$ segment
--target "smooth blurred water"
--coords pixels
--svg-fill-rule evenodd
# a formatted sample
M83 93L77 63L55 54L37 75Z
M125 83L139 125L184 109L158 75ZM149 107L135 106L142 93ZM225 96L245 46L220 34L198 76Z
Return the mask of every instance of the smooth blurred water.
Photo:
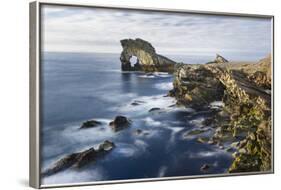
M115 54L57 53L45 53L42 62L41 94L42 100L41 124L42 146L42 171L60 158L67 154L84 150L97 145L105 140L109 140L115 142L116 148L103 158L79 170L71 168L48 177L43 178L43 184L55 184L85 182L103 180L112 180L146 178L198 175L221 173L225 173L232 161L231 154L215 146L199 143L195 140L199 136L210 135L212 131L186 139L182 138L185 132L202 127L202 121L207 117L209 113L195 113L190 109L171 107L176 103L175 99L165 96L172 87L173 76L166 73L156 73L148 75L140 72L120 72L120 66L119 55ZM108 124L117 115L123 115L132 120L132 126L116 133L111 130ZM89 119L95 119L102 122L101 126L94 128L79 130L82 122ZM212 166L207 172L200 171L200 167L206 163ZM136 129L141 129L146 135L135 135ZM150 108L161 108L161 112L149 112ZM136 106L130 104L135 100L144 102Z

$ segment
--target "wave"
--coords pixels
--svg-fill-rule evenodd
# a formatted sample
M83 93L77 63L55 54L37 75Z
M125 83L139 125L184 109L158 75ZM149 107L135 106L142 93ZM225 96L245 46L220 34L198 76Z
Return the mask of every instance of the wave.
M169 90L173 89L173 83L171 82L165 82L156 84L155 83L155 87L158 89L163 90Z
M168 111L173 109L168 106L175 104L176 102L177 101L173 98L169 97L164 97L164 93L163 95L149 96L143 96L133 99L132 100L132 101L122 106L119 106L111 108L112 111L115 111L123 114L127 114L135 117L136 116L142 115L144 114L148 114L150 109L153 108L160 108L159 112L160 111ZM139 102L139 104L137 105L131 105L135 102Z
M164 72L153 72L155 73L150 73L144 74L137 76L140 78L165 78L172 77L172 75L168 73Z
M142 120L144 120L146 125L154 127L163 126L163 124L159 121L157 121L151 118L151 117L147 117Z

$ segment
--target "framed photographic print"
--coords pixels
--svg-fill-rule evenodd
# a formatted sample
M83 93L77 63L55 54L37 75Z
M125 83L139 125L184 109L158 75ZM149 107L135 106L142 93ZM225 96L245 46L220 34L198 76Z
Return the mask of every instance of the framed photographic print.
M42 1L30 2L30 185L36 188L159 180L273 173L273 93L274 19L271 15L259 15L145 8L52 3Z

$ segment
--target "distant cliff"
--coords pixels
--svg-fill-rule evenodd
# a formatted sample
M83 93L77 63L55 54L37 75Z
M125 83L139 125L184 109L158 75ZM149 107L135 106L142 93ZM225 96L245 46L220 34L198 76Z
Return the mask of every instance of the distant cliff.
M121 44L123 49L120 56L121 66L123 71L139 71L152 72L156 71L165 72L173 72L176 62L173 61L161 55L157 54L155 48L148 42L139 38L135 39L125 39L121 40ZM131 63L131 59L134 55L137 59L136 63Z

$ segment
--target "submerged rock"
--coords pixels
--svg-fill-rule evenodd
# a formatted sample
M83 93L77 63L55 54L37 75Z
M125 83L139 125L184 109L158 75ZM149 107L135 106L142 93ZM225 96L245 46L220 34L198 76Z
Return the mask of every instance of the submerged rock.
M205 172L210 169L210 165L206 164L205 164L201 166L200 170L204 172Z
M92 162L96 161L96 159L102 156L103 156L109 152L115 147L114 143L107 140L100 144L98 149L91 148L81 152L75 153L70 154L62 158L56 162L50 167L44 171L42 172L42 176L49 176L56 173L66 169L70 167L79 168L80 168Z
M123 71L135 71L156 72L154 71L161 72L170 72L170 73L174 71L175 62L161 55L157 54L155 48L148 42L139 38L135 38L137 39L125 39L121 40L121 43L123 50L120 56L120 60L122 64L122 67L121 65ZM133 66L130 60L133 56L137 57L137 61Z
M129 120L124 116L116 116L114 120L109 123L109 126L116 132L128 127L131 125L131 121Z
M137 100L136 100L135 101L131 103L131 105L136 106L140 105L146 102L143 101Z
M151 108L149 111L149 112L158 111L161 109L159 108Z
M101 125L102 123L98 121L94 120L90 120L83 122L80 128L80 129L89 128L95 127Z
M136 135L140 135L144 132L140 129L137 129L134 133Z
M203 143L207 143L209 140L209 138L207 137L199 137L198 139L197 137L197 142Z
M185 138L188 138L189 136L198 135L206 132L207 131L209 130L207 129L196 129L189 131L183 134L184 139Z

